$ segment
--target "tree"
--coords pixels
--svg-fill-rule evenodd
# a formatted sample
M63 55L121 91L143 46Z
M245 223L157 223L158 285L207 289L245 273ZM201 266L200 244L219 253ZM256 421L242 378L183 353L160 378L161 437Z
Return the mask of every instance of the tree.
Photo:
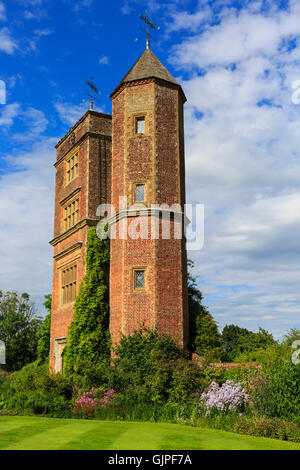
M35 306L30 300L29 296L26 292L20 295L13 291L4 293L0 291L0 339L6 344L6 369L9 371L19 370L25 365L36 360L37 354L38 332L42 322L40 317L36 315Z
M213 355L217 356L219 355L220 341L221 337L216 323L206 307L202 305L203 296L196 284L195 280L189 271L188 278L188 290L189 312L189 348L191 352L194 352L201 356ZM189 268L193 268L193 263L189 260L188 263Z
M283 340L282 344L287 347L292 347L293 343L296 341L300 341L300 329L296 328L291 328L284 337Z
M243 355L244 358L246 353L252 353L253 351L264 350L270 346L276 344L272 334L261 328L260 327L258 333L255 333L244 328L240 328L239 326L231 324L224 327L222 334L222 350L223 354L222 359L226 362L230 362L237 361L239 356Z
M74 305L74 315L68 331L68 340L64 355L65 368L68 372L77 371L81 362L89 361L94 363L109 360L110 356L109 313L109 294L108 283L109 273L110 243L108 239L104 240L99 239L96 232L96 227L91 227L88 233L86 250L86 274L80 287L79 292Z
M38 335L39 337L37 349L38 361L40 364L45 362L49 360L50 346L50 338L51 320L52 294L48 294L44 296L46 300L43 304L48 312L49 312L46 316L39 330Z

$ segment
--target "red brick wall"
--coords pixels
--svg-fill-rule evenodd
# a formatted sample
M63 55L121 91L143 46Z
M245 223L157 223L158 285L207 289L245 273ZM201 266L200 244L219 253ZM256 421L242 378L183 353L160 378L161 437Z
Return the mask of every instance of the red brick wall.
M147 205L158 203L179 204L185 200L184 175L183 118L183 101L178 87L152 80L126 84L113 98L112 202L118 207L119 196L127 196L130 204L133 184L144 180L147 185ZM125 240L111 240L110 297L110 332L114 344L119 341L121 332L128 335L143 325L152 328L157 327L160 333L172 334L180 346L186 346L188 331L186 255L185 240L133 240L129 238ZM133 291L133 271L134 267L146 267L146 288L144 292ZM144 136L134 136L133 127L135 114L146 114L146 131ZM134 218L130 218L127 223L131 224Z
M216 369L230 370L238 368L245 368L249 369L252 368L261 369L261 364L256 362L238 363L224 363L218 362L220 363L210 363L209 366ZM199 357L197 354L193 353L190 359L201 367L202 363L203 363L204 358Z
M85 273L85 248L89 226L97 224L96 210L100 202L110 201L111 173L111 119L109 115L88 111L59 143L57 147L55 202L54 238L51 243L54 248L52 299L51 339L50 348L50 366L53 371L55 367L54 344L55 339L67 336L68 328L73 316L73 303L62 305L61 300L61 273L63 265L77 264L77 291ZM64 233L63 218L63 208L61 202L73 192L79 188L79 220L77 225ZM65 157L77 146L78 153L78 176L67 185L66 178ZM64 250L67 250L77 244L75 252L63 254Z

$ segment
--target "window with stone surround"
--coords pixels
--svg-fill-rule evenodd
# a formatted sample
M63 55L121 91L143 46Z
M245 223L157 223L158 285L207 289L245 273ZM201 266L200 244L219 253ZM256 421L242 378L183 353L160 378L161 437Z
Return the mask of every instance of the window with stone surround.
M77 177L78 173L78 152L77 152L68 159L66 161L66 176L67 184Z
M77 223L79 219L79 198L76 198L67 204L64 208L64 230L66 231Z
M135 133L138 134L145 134L145 116L140 116L135 118Z
M62 288L61 293L61 298L62 304L66 304L70 303L74 301L76 297L77 275L77 266L76 264L74 265L69 267L62 270L61 276L61 284Z

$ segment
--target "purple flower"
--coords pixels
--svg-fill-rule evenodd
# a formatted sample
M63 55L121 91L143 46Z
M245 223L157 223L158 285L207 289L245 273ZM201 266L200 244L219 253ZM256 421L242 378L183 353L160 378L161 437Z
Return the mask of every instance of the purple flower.
M229 380L220 386L216 382L212 382L209 387L207 392L203 392L200 398L200 405L204 406L206 411L206 415L208 415L214 410L224 412L231 411L235 411L242 407L249 399L245 389L238 383L236 384L232 381Z

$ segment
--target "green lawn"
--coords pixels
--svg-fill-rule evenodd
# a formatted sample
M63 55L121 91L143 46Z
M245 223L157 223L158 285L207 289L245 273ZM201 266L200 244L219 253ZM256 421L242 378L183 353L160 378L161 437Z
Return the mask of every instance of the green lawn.
M160 423L142 423L83 420L58 419L31 417L11 417L1 416L0 421L0 449L21 450L53 450L57 449L72 450L102 450L106 449L115 450L208 450L280 450L291 449L300 450L300 445L275 440L246 436L209 429L205 429L174 424Z

